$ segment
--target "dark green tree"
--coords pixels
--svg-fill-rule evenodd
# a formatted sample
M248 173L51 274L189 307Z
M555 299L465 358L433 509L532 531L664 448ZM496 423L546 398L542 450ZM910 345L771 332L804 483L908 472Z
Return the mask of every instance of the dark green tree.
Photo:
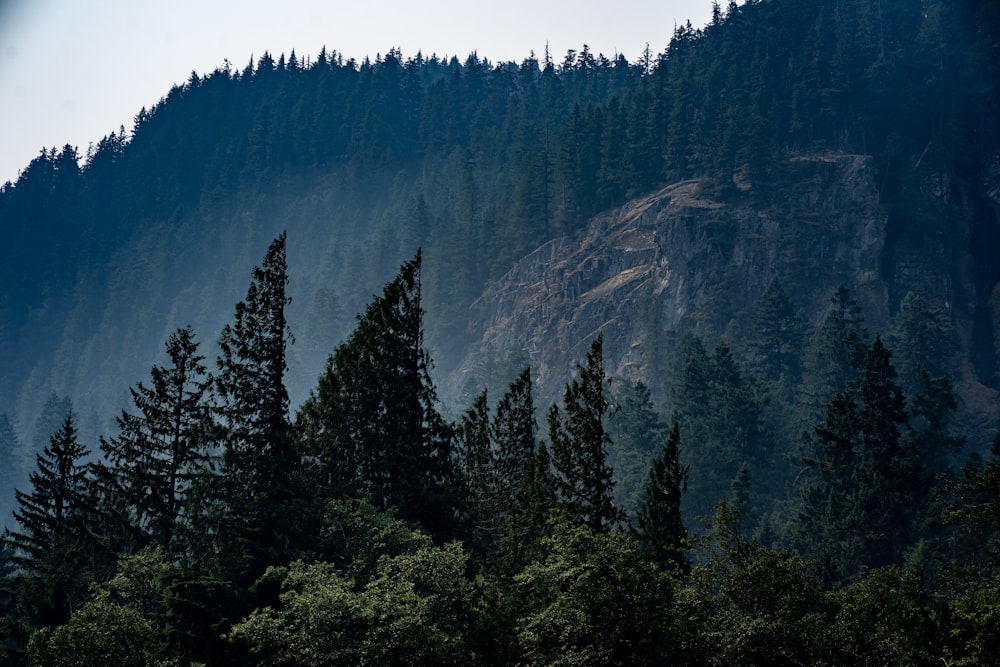
M367 498L379 509L396 508L401 518L418 522L434 535L455 531L456 517L454 511L456 474L453 461L451 430L436 409L437 393L429 375L431 360L423 345L423 313L421 298L421 253L402 265L398 274L368 306L350 337L333 351L317 390L305 403L299 416L299 425L310 455L316 460L319 487L335 493Z
M674 598L674 583L638 552L634 539L626 533L596 533L585 526L558 521L551 536L545 539L545 559L530 564L515 577L510 594L521 603L517 611L516 655L512 662L525 665L655 665L672 664L678 642L671 635L670 617Z
M825 407L835 394L846 389L859 379L861 369L864 364L867 334L862 321L860 308L845 285L841 285L833 295L830 306L808 344L805 354L804 367L805 378L802 391L802 413L803 425L810 425L820 420L824 413Z
M471 405L462 415L455 428L455 453L465 492L462 504L467 514L469 536L466 541L468 547L475 553L490 552L498 522L503 519L498 501L496 459L491 439L489 410L486 390L482 390Z
M853 392L844 391L836 395L828 406L826 418L814 427L816 454L805 458L806 465L813 470L814 478L803 486L796 527L800 550L812 563L826 586L837 585L850 581L856 574L861 547L859 529L862 519L854 500L854 483L861 438L857 401Z
M763 379L769 382L776 382L783 378L789 383L796 383L801 373L801 356L804 343L805 326L776 276L771 281L757 302L750 333L749 345L754 359L754 367Z
M166 343L169 366L154 365L151 371L151 385L140 383L130 390L136 412L123 411L117 419L119 434L112 438L101 438L101 448L107 463L98 467L99 480L106 486L112 508L126 513L121 518L144 539L151 539L163 547L169 547L176 523L186 508L188 491L193 480L207 462L208 408L204 399L208 386L205 376L204 357L198 353L198 345L191 328L182 328L171 334Z
M32 442L32 455L39 453L48 445L52 434L62 427L68 414L72 411L73 407L70 399L55 392L51 392L47 398L39 415L35 421Z
M798 532L806 553L818 567L827 585L842 585L857 580L867 569L901 563L904 553L915 542L915 531L921 508L926 507L931 492L913 439L902 437L908 426L904 395L897 384L890 352L877 336L867 352L861 379L857 390L838 393L828 406L826 419L815 427L816 456L805 461L817 474L803 489Z
M498 402L491 423L491 437L496 449L496 491L500 508L505 515L510 513L518 492L527 477L532 458L537 448L537 427L532 391L532 381L530 367L525 367Z
M614 411L608 425L609 433L615 445L609 453L608 462L614 473L616 504L628 514L633 513L639 501L650 462L654 457L659 445L666 436L666 428L653 405L650 388L640 380L635 382L627 381L620 384L621 389L613 399Z
M605 426L611 408L604 391L606 382L603 369L603 338L598 335L587 354L585 364L577 366L577 375L565 388L561 410L556 404L551 407L548 414L549 433L553 470L553 481L559 506L572 524L582 524L597 533L606 533L618 526L624 517L622 511L613 504L613 472L607 464L607 451L612 442Z
M19 528L6 533L4 540L14 548L12 560L21 570L19 606L29 625L37 627L62 624L67 621L72 611L87 600L89 584L101 575L99 567L107 557L93 533L97 513L85 459L91 452L78 441L74 414L70 412L43 451L36 456L36 469L29 475L30 491L16 491L18 509L13 512Z
M682 575L688 573L689 567L686 552L689 547L687 530L684 524L681 512L682 495L686 489L689 468L680 463L680 426L675 422L661 452L653 461L649 470L643 496L636 514L636 531L639 547L648 558L669 571Z
M899 374L899 380L905 392L912 397L921 389L918 368L922 367L932 378L953 376L953 363L957 347L954 330L950 322L939 310L932 308L926 299L912 292L908 292L901 302L899 310L894 319L890 341Z
M860 415L862 442L858 489L866 533L863 537L867 546L866 563L878 567L900 563L903 552L913 542L914 512L928 501L929 489L924 485L919 454L911 448L912 441L902 436L909 427L905 396L897 382L897 373L891 360L892 354L878 336L867 351L859 392L863 405Z
M283 233L271 243L260 267L254 268L246 299L236 304L234 320L223 329L219 343L221 353L217 360L218 373L214 386L218 398L215 412L221 424L222 453L221 486L225 510L222 528L224 550L231 550L227 557L237 573L257 577L267 565L281 561L295 526L293 476L298 466L288 414L289 400L284 381L286 367L286 346L292 340L284 310L291 301L287 296L286 237Z
M834 611L809 571L807 563L799 556L762 546L754 540L747 540L740 534L738 512L725 501L720 501L709 541L711 549L707 560L693 568L689 583L678 597L677 616L682 619L684 630L680 642L685 664L726 665L783 665L824 664L831 650L828 630Z
M1000 431L993 440L990 454L984 463L977 455L963 468L959 477L948 482L940 492L942 517L946 523L953 526L969 538L970 549L962 555L967 562L976 562L981 565L990 563L995 566L1000 563Z
M775 496L787 471L774 465L771 438L763 426L761 401L752 383L747 379L729 347L720 342L709 356L699 338L691 337L679 347L677 364L671 387L671 419L681 425L691 446L686 449L685 463L690 464L692 472L690 479L686 514L688 518L709 517L719 499L728 497L732 483L743 465L748 464L751 477L768 482L756 486L752 505L758 505L762 499ZM755 517L743 517L748 522L754 522Z

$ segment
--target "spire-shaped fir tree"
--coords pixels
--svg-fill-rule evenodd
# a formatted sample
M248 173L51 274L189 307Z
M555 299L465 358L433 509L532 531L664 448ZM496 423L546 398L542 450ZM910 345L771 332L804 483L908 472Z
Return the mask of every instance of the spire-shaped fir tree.
M379 509L397 508L400 518L416 521L433 534L454 534L457 516L453 510L457 475L453 466L451 429L436 409L437 395L429 374L432 363L424 347L423 314L421 295L421 253L402 265L397 276L365 310L352 334L331 354L317 391L307 400L300 414L298 425L317 465L317 482L327 493L368 498Z
M614 505L612 470L607 464L607 451L612 441L605 428L605 421L611 410L605 392L605 380L603 368L603 338L599 335L587 354L585 364L577 367L577 375L567 386L564 393L562 411L556 404L551 407L548 416L552 463L554 471L553 481L559 506L572 523L585 525L595 532L604 533L619 525L623 518L623 512Z
M644 494L636 514L637 534L640 547L652 561L674 573L684 574L690 569L685 553L688 547L688 534L681 515L681 496L686 489L689 466L680 464L680 435L679 424L675 422L661 452L652 462L644 490Z
M104 548L95 537L94 530L97 516L86 459L91 451L79 442L74 413L69 412L42 452L36 455L36 469L29 475L30 491L16 491L17 508L13 515L20 527L7 532L4 539L14 550L11 559L23 572L19 594L20 610L33 626L56 625L66 622L73 610L85 602L89 595L89 586L99 575L100 566L108 561Z
M208 386L203 355L198 354L198 344L191 328L182 328L171 334L166 342L166 351L170 359L169 366L153 365L149 386L139 383L130 390L136 412L123 411L117 419L119 435L101 440L101 449L108 463L97 466L99 480L104 488L106 501L125 525L133 530L133 539L141 543L151 539L163 547L169 547L176 522L184 510L190 485L208 459L206 437L209 418L205 396Z
M287 296L286 237L283 232L269 247L261 266L254 268L246 299L236 304L234 321L225 327L220 337L215 386L218 398L216 413L220 421L222 445L222 486L226 510L223 521L227 547L236 561L229 563L238 573L251 564L249 574L259 574L266 565L278 563L288 547L293 526L293 475L298 466L288 414L289 400L284 381L287 345L292 339L285 317L285 307L291 302Z

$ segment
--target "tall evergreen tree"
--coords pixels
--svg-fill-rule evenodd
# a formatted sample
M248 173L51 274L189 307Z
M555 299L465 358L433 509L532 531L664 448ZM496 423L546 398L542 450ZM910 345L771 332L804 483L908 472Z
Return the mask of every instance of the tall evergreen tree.
M260 267L254 268L246 299L236 304L234 321L223 329L219 343L221 354L217 360L218 374L214 382L218 400L216 412L221 422L223 502L226 508L224 532L229 533L231 555L243 564L232 564L238 572L246 567L245 554L251 554L250 572L263 573L263 567L280 561L293 529L293 475L298 466L288 414L289 400L284 381L286 367L286 345L292 340L284 311L290 300L287 296L286 237L283 233L271 243Z
M854 392L844 391L837 394L828 405L825 419L814 426L816 453L803 459L807 466L813 470L813 479L804 485L800 492L800 503L795 528L800 551L811 561L826 586L835 586L850 582L857 576L862 545L860 535L861 513L855 502L855 483L861 437L858 408Z
M535 454L537 445L537 425L532 394L532 383L530 367L525 367L497 403L491 425L491 435L496 451L497 494L500 508L505 513L510 513L517 494L528 474L531 458Z
M107 464L98 467L99 477L107 488L112 507L126 514L121 518L141 536L140 541L151 539L164 547L169 547L176 522L183 513L192 479L209 458L206 449L208 413L204 399L208 386L205 376L204 357L198 353L198 345L190 328L182 328L171 334L166 342L166 351L170 359L169 366L152 366L150 387L140 383L130 390L136 413L125 411L117 418L119 434L112 438L101 438L101 445Z
M753 353L755 366L764 380L775 382L782 378L791 383L796 383L801 372L801 353L804 341L804 325L776 276L770 283L758 301L754 315L751 331L750 347Z
M909 291L901 302L899 311L895 316L890 340L903 389L912 397L920 390L921 382L917 368L922 366L931 378L952 376L952 364L957 347L954 330L951 324L939 310L931 307L927 300Z
M605 428L610 406L605 393L605 378L603 368L603 337L599 335L588 351L584 365L578 365L576 377L568 384L564 392L561 411L556 404L551 407L548 414L549 436L552 450L553 480L559 506L573 524L581 524L598 533L604 533L619 525L624 517L623 512L614 505L612 470L607 464L607 451L612 442Z
M440 534L455 530L454 499L456 476L453 466L451 430L436 409L437 393L429 375L431 360L423 345L423 313L421 298L421 254L402 265L398 274L368 306L350 337L331 354L317 391L305 402L298 422L317 465L320 485L335 492L368 498L378 509L396 508L403 519L419 521L430 532Z
M463 414L455 428L455 454L464 484L465 496L461 502L467 512L470 523L467 546L477 553L483 553L490 550L498 522L501 518L496 489L497 475L495 453L491 442L490 419L486 389L476 397L473 403Z
M20 527L6 533L4 540L14 548L13 562L19 566L24 574L20 596L20 606L35 626L56 625L66 622L72 611L87 599L89 585L98 574L97 569L105 560L102 548L92 534L96 513L86 459L90 451L78 441L74 415L71 411L65 418L61 427L51 436L49 445L36 456L36 470L29 475L30 491L16 491L17 507L13 514Z
M616 504L628 514L634 512L642 492L649 464L666 434L666 428L653 406L650 388L640 380L635 382L627 381L619 384L625 388L614 396L614 412L609 424L610 435L616 446L609 453L609 465L614 472Z
M687 449L686 461L692 468L686 513L688 517L709 517L718 500L729 495L731 484L745 463L753 478L768 481L756 487L756 496L763 497L772 496L781 485L785 471L775 467L771 452L771 439L761 423L761 402L751 382L746 378L728 345L719 343L709 355L698 338L690 337L678 350L678 362L671 389L672 410L671 419L679 423L692 447ZM749 523L753 517L743 517Z
M905 397L897 382L897 374L891 360L892 354L877 336L867 352L859 392L863 405L860 415L863 446L858 490L866 530L865 539L867 546L866 560L869 565L877 567L900 562L903 553L912 543L916 509L925 505L929 489L922 488L921 459L911 446L912 440L903 437L903 431L909 429Z
M863 324L860 308L845 285L840 285L831 299L831 304L818 328L809 343L806 351L804 368L806 380L803 387L803 418L808 425L822 418L824 408L834 395L846 389L859 378L859 372L864 363L867 333Z
M51 435L63 426L66 418L73 410L72 401L67 397L52 391L47 398L39 415L35 421L32 442L32 451L30 457L40 452L49 444Z
M818 566L828 586L850 583L869 568L901 563L905 550L912 545L920 508L926 507L930 492L919 455L912 439L902 437L908 426L904 395L896 382L896 372L891 363L891 353L877 337L867 351L861 379L856 389L839 392L829 404L826 419L815 427L817 455L805 461L817 472L813 482L804 488L799 519L799 534L806 552Z
M681 515L681 505L682 495L686 489L689 466L680 464L680 436L679 425L675 422L661 452L653 461L648 474L643 496L636 515L637 535L640 547L652 561L669 570L683 575L690 569L685 552L688 547L688 534Z

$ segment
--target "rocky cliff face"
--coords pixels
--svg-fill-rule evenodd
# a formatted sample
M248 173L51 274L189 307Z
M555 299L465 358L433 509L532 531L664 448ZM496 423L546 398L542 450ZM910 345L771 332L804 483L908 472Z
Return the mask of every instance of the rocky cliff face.
M474 358L484 350L503 351L521 346L528 352L542 397L555 398L595 336L603 334L607 370L617 375L643 379L656 391L661 388L667 361L681 335L693 330L710 336L745 325L761 292L776 274L813 320L825 310L834 289L843 282L851 285L873 329L888 320L888 289L880 274L887 215L880 206L872 158L853 154L795 159L787 166L797 186L758 205L725 204L699 195L698 181L680 182L593 219L583 234L552 240L522 259L473 305L473 336L482 343L459 374L470 374ZM452 385L461 386L462 376Z

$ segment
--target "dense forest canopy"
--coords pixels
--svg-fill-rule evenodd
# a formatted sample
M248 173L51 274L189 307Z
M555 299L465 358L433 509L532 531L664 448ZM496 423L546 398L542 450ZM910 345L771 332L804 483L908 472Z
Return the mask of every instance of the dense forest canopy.
M325 49L312 58L271 54L190 79L89 149L44 149L0 195L0 426L3 650L13 663L232 664L564 664L991 664L996 638L1000 438L993 440L1000 367L1000 8L993 0L759 0L718 6L706 27L677 26L666 48L632 63L588 50L505 63L389 52L362 63ZM877 272L887 292L884 317L869 322L848 283L805 311L811 270L773 278L754 303L729 304L716 285L712 318L686 332L655 332L670 358L637 379L608 376L602 336L591 336L559 395L539 396L523 349L485 352L461 392L443 406L434 379L457 369L471 349L468 306L518 259L550 240L581 233L594 215L677 181L696 180L701 195L751 210L800 186L801 161L842 154L870 155L886 228ZM988 425L958 424L955 414L981 405ZM810 244L808 217L791 242Z

